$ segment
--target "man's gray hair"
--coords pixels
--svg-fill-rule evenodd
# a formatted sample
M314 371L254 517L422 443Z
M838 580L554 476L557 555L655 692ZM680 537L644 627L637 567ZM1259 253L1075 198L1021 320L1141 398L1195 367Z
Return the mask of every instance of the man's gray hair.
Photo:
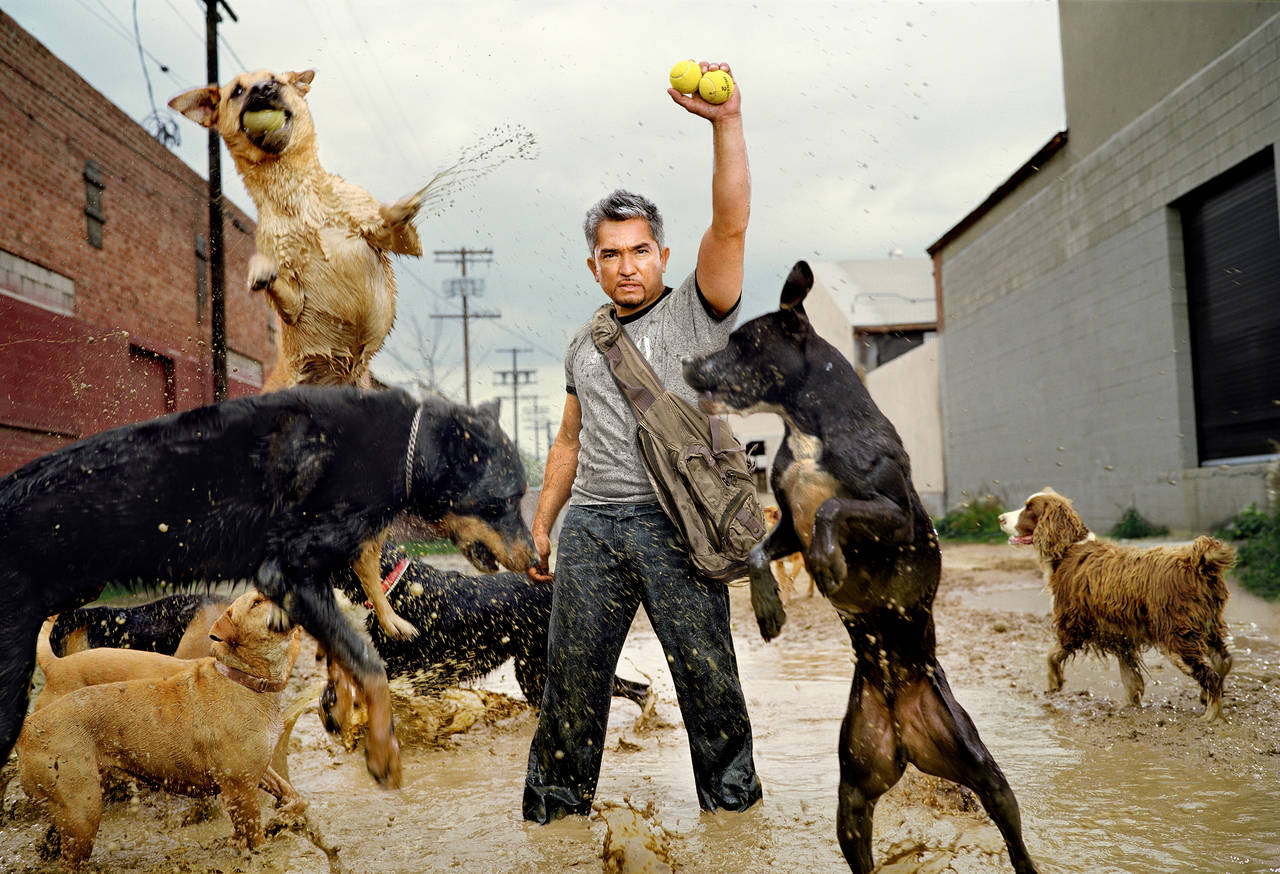
M588 209L583 226L589 253L594 256L598 226L604 221L623 221L635 218L641 218L646 220L659 249L664 248L664 237L663 220L656 205L645 197L621 189L617 189Z

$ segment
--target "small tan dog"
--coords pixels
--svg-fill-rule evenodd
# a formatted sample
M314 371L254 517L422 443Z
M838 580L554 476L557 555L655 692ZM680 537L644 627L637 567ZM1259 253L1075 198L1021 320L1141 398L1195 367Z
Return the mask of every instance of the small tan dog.
M58 658L49 640L57 617L50 617L45 623L37 640L36 660L44 676L44 685L33 706L33 710L40 710L62 697L83 687L133 680L165 678L190 668L192 659L207 657L212 647L210 628L231 605L224 603L216 616L209 616L203 627L204 646L198 647L187 643L188 650L203 649L203 654L181 655L183 644L175 656L145 651L108 647L87 648ZM286 813L302 813L307 803L291 784L273 767L269 766L260 783L260 788L274 796L279 807ZM184 634L183 642L194 638L194 630L207 611L202 608ZM278 742L275 756L283 755ZM291 657L290 670L296 658L295 652Z
M771 562L772 571L779 584L779 591L784 603L788 602L799 593L797 583L803 574L808 580L806 597L812 597L816 591L815 583L805 567L803 555L797 552ZM780 510L775 504L762 507L767 527L771 528L777 525L781 518Z
M397 288L389 254L420 256L423 250L413 220L420 208L426 189L392 203L380 203L368 191L324 170L319 161L316 135L306 100L315 71L276 73L263 71L241 73L225 85L196 88L173 97L168 105L202 126L219 131L258 210L256 249L248 267L250 289L265 291L282 323L279 357L263 391L300 384L367 385L369 365L393 326ZM353 566L382 626L395 638L412 638L417 632L413 625L398 617L384 598L378 567L385 531L366 543Z
M17 744L21 783L26 794L47 810L60 834L62 859L70 867L79 867L91 854L102 811L101 770L113 769L134 775L174 793L198 796L221 794L233 827L233 843L239 848L256 848L264 839L257 792L266 775L283 722L279 697L299 650L299 629L283 632L271 630L272 602L255 591L240 596L210 630L214 656L185 663L183 669L164 677L92 685L71 692L28 716Z

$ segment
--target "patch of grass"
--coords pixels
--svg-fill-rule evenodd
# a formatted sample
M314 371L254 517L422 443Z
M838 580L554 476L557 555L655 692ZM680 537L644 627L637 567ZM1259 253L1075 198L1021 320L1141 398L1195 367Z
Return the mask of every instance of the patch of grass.
M1008 535L1001 530L999 524L999 517L1003 510L1004 501L998 496L991 494L984 494L964 502L951 509L943 516L935 520L935 527L940 537L947 540L985 542L998 542L1006 539Z
M1264 534L1275 527L1275 517L1258 510L1255 503L1249 506L1213 531L1214 536L1220 539L1234 541L1250 539Z
M1122 539L1136 539L1167 535L1169 531L1168 527L1152 523L1143 517L1135 507L1129 507L1109 533L1110 537Z
M1225 539L1238 541L1237 554L1236 576L1242 587L1261 597L1273 600L1280 600L1280 509L1265 514L1252 505L1215 530L1215 536Z
M425 540L421 541L409 541L399 544L406 554L412 557L419 557L429 555L436 555L457 553L458 551L455 545L449 540Z

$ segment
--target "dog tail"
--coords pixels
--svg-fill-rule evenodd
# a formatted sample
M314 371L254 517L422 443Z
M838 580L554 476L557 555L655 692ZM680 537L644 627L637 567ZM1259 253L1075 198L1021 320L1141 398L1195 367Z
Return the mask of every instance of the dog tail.
M37 663L43 671L47 672L58 658L50 642L51 635L58 616L55 614L47 618L42 626L37 639L36 653Z
M1235 565L1236 561L1235 550L1229 545L1215 538L1207 536L1199 536L1193 542L1191 547L1194 564L1207 574L1218 576Z

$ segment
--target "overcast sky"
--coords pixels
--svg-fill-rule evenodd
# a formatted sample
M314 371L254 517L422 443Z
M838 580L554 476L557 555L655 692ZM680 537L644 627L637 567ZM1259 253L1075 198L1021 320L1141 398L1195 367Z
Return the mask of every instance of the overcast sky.
M411 193L497 127L525 128L536 140L536 157L509 162L453 193L452 205L420 222L426 257L398 260L399 316L388 345L403 360L418 361L414 323L434 346L436 375L447 393L462 398L461 322L429 318L458 308L441 292L457 267L434 261L431 249L490 248L494 262L473 272L486 279L487 295L473 304L503 317L471 322L472 392L476 400L501 392L494 371L512 366L508 346L531 349L518 364L538 369L535 391L557 421L564 396L560 364L567 341L604 295L588 274L581 220L586 207L617 186L654 198L664 213L672 252L667 279L674 286L690 271L710 215L710 125L675 105L665 92L669 67L684 58L729 62L740 86L753 185L743 316L769 310L793 261L884 257L892 249L919 256L1066 124L1056 2L904 2L694 2L647 4L594 0L423 2L309 0L305 3L228 1L239 19L221 25L220 80L243 69L316 70L310 101L324 166L387 201ZM144 62L135 39L133 0L5 0L4 10L102 93L140 123L156 109L182 133L181 155L198 173L207 174L205 132L166 108L170 96L206 81L203 6L201 0L135 0ZM253 216L255 210L224 150L223 171L227 194ZM384 352L380 365L398 364Z

